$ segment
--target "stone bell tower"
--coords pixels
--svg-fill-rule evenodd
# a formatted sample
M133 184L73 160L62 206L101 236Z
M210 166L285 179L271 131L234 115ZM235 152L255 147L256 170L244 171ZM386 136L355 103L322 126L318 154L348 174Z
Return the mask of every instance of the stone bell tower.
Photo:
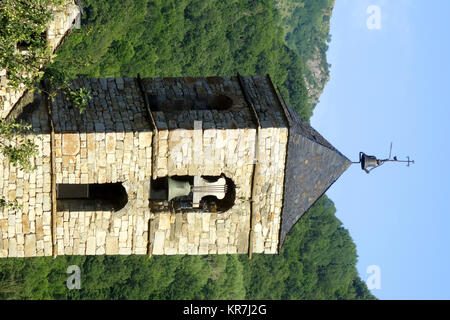
M163 255L180 254L229 254L278 253L289 230L351 163L284 103L268 76L236 76L231 77L181 78L151 78L78 79L71 82L72 89L88 88L93 96L84 112L80 113L66 98L64 92L59 92L52 101L45 96L24 108L20 116L33 124L31 135L36 140L40 150L35 172L25 173L3 161L0 190L4 196L16 199L24 207L19 211L3 210L0 214L0 257L14 256L132 254Z

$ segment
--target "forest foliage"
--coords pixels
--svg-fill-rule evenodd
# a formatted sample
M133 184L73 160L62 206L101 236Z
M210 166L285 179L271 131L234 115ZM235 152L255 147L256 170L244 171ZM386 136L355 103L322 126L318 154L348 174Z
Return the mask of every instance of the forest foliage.
M328 44L331 40L330 29L330 23L331 15L335 0L318 0L314 1L306 0L278 0L276 5L281 15L282 25L285 35L286 44L304 59L304 77L308 90L308 109L313 109L315 105L319 100L320 95L323 90L326 83L329 79L329 70L330 66L327 61L326 53L328 49Z
M320 299L374 299L356 271L356 248L348 232L336 217L334 204L324 195L292 229L279 255L254 254L251 260L245 255L167 256L89 256L69 256L30 258L0 259L0 299ZM72 32L59 51L55 62L46 69L47 75L62 74L68 78L81 77L94 77L135 76L139 73L143 77L231 75L238 72L245 75L270 74L289 104L308 120L313 111L307 102L307 94L303 76L304 64L298 50L286 45L280 13L271 0L218 0L214 1L192 0L85 0L81 30ZM71 264L81 267L81 290L70 290L66 287L67 269ZM311 34L302 36L313 38L316 28L309 28Z
M255 254L250 261L246 255L169 256L154 256L150 259L146 256L60 256L54 259L52 257L0 259L0 299L259 299L374 299L355 269L356 259L356 250L351 238L340 222L334 215L335 210L331 201L324 196L292 230L279 255L269 255ZM66 274L67 268L72 265L80 266L81 272L81 289L68 290L66 282L71 273Z
M321 62L326 69L327 74L329 72L326 60L326 52L328 49L328 44L331 40L331 36L329 33L329 27L331 16L331 10L334 6L335 0L318 0L314 1L306 0L281 0L280 5L282 16L282 24L285 31L285 36L288 46L294 50L306 60L313 59L317 49L321 55ZM285 8L291 10L282 10Z
M312 109L307 104L307 94L303 76L303 59L285 44L279 13L270 0L248 1L158 0L126 0L124 1L85 1L85 16L82 30L73 33L62 47L55 62L49 69L63 71L68 78L84 76L94 77L135 76L139 73L142 77L236 75L238 72L244 75L269 74L287 101L307 120L312 114Z

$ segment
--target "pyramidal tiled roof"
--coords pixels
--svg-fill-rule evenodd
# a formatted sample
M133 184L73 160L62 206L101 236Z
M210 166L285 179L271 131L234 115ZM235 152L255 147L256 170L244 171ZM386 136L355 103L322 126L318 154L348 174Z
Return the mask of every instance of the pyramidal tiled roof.
M290 129L289 130L288 149L285 170L285 176L284 195L279 243L279 249L283 244L286 236L294 225L340 176L351 164L351 161L348 159L337 150L294 111L290 108L286 107Z

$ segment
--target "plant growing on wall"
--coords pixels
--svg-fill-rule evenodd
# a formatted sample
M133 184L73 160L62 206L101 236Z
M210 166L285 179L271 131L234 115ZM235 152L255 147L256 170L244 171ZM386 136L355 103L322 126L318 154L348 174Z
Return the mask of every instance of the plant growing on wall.
M67 96L67 98L79 111L81 115L85 110L91 97L90 92L87 88L80 88L77 90L71 89L71 88L67 86L66 92Z
M32 140L26 137L27 131L31 129L31 125L24 124L19 122L0 120L0 152L7 157L10 163L21 168L26 172L30 172L34 170L31 160L34 157L38 155L38 147ZM21 208L17 201L10 202L0 197L0 208L5 207L16 209Z
M64 72L50 67L46 69L43 78L50 86L53 89L48 92L42 89L39 89L43 91L52 99L56 96L58 90L62 90L65 94L67 101L71 102L74 106L74 107L78 109L81 115L85 111L89 101L91 100L91 94L89 89L85 88L74 89L70 87L70 83L66 80L66 75Z
M10 209L20 209L21 207L16 200L11 202L12 201L8 201L2 198L0 198L0 209L6 207L8 207Z
M26 137L26 132L31 129L31 125L19 122L0 120L0 152L6 156L7 156L11 164L18 166L30 173L34 169L30 159L38 154L38 150L36 144L30 139Z

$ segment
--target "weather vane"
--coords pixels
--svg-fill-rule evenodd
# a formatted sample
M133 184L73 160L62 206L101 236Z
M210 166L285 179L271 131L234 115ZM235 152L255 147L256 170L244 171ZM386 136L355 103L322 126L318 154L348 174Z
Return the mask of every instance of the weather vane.
M387 162L400 162L407 163L408 168L412 162L412 164L414 164L414 160L410 160L410 156L407 156L407 160L398 160L396 155L391 160L392 146L392 142L391 142L389 154L389 157L386 159L378 159L374 156L367 155L363 152L359 152L359 162L352 162L355 163L360 163L362 168L366 173L370 173L373 169L377 168Z

